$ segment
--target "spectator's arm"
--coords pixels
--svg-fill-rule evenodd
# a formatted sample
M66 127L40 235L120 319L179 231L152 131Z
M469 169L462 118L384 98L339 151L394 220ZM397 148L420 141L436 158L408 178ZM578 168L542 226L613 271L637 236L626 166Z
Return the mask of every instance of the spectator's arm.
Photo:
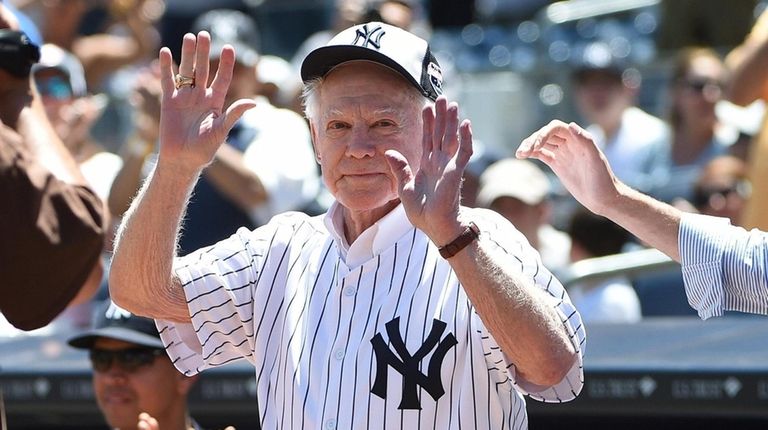
M736 104L744 106L748 105L757 99L768 97L768 12L764 12L755 25L752 32L743 44L733 50L726 59L726 64L731 71L725 95L727 99Z
M123 16L118 16L119 23L123 24L128 33L127 36L105 33L81 37L75 41L72 47L72 51L82 62L89 88L98 87L104 78L118 69L127 65L151 58L158 44L159 36L153 25L152 21L146 16L145 7L146 0L139 0L130 10L118 12Z
M222 145L218 150L213 161L204 174L219 191L245 212L249 212L267 200L268 194L258 175L244 163L243 153L229 145Z

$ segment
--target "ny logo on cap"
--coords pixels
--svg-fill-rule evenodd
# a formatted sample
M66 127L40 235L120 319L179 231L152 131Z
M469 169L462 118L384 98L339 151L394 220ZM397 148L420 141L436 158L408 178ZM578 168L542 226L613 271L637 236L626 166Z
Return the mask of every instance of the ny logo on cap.
M133 315L126 310L119 307L114 302L110 302L110 304L105 313L105 317L108 319L118 320L124 318L129 318Z
M380 43L382 36L386 33L380 25L369 30L367 24L360 26L356 31L356 35L354 41L351 43L354 45L359 45L363 47L368 47L369 44L373 46L373 47L378 50L382 47Z

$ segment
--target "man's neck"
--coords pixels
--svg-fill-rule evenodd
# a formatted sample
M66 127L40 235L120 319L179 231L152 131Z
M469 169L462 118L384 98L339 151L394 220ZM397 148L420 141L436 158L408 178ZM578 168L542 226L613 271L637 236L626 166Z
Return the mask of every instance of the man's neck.
M400 204L399 199L395 199L376 209L363 211L354 211L342 206L342 213L344 234L348 244L352 244L363 232L372 226Z
M607 146L614 141L620 129L621 125L621 116L620 116L614 120L609 121L599 125L603 131L605 138L605 145Z
M696 160L710 143L714 135L712 128L689 128L685 129L679 129L674 138L673 147L673 161L678 165L684 165L692 163Z

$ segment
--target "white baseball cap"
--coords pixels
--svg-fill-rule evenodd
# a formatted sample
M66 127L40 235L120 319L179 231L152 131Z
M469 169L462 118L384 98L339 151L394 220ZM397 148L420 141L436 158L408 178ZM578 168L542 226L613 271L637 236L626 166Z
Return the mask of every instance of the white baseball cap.
M487 168L480 177L480 185L477 199L477 203L484 207L488 207L497 199L501 197L510 197L518 199L528 205L537 205L545 199L550 191L550 183L543 171L530 161L507 158L494 163Z
M316 49L309 53L302 63L301 76L304 82L327 75L334 67L346 62L357 60L368 60L387 66L400 74L426 97L434 101L442 92L442 72L426 41L415 35L400 28L379 22L369 22L348 28L335 36L324 46Z

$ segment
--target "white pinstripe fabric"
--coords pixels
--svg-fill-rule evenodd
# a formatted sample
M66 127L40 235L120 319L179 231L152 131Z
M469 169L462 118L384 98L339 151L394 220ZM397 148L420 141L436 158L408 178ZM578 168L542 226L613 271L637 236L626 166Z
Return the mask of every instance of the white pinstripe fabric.
M537 390L515 379L514 364L508 363L467 297L448 264L425 235L407 224L400 236L388 238L390 245L357 267L347 267L336 242L323 224L323 216L312 218L296 213L280 215L255 232L242 229L229 239L176 260L175 266L189 302L192 324L157 323L171 359L187 375L244 357L255 366L262 428L274 429L367 428L377 429L412 428L437 429L523 429L528 427L523 394L551 403L573 399L583 387L582 356L586 336L580 318L559 282L541 265L538 256L513 227L492 211L473 210L472 217L481 229L481 236L513 256L523 274L548 291L580 355L566 378L556 386ZM420 410L398 410L402 389L402 376L388 367L386 400L371 393L377 363L370 339L378 333L388 340L385 324L399 316L399 330L411 354L423 344L434 318L447 323L443 337L452 332L459 343L446 354L440 372L445 394L436 401L419 387ZM387 216L402 217L397 223L408 223L403 211L394 211ZM423 374L431 359L432 351L420 363Z
M689 304L696 310L702 319L723 315L724 311L738 311L759 314L768 314L768 234L756 229L748 231L740 227L732 226L727 219L694 214L684 214L681 220L679 244L684 282Z

